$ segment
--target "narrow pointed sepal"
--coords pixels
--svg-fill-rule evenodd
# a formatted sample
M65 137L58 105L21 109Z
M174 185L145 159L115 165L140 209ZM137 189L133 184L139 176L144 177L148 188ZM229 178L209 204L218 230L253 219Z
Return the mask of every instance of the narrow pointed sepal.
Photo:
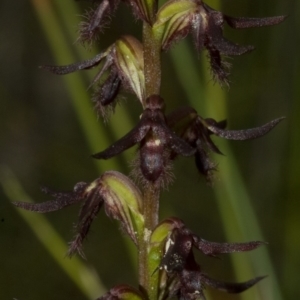
M211 132L220 137L230 140L244 140L255 139L263 136L273 129L276 125L284 119L286 118L282 117L274 120L260 127L253 128L244 130L226 130L216 126L216 122L212 119L206 119L205 122L207 126L207 127Z
M258 27L271 26L276 25L282 22L286 19L286 16L280 16L261 18L255 18L237 17L233 17L225 15L224 14L224 18L230 27L237 29L252 28Z
M80 62L64 66L54 66L46 65L40 66L40 68L51 72L57 75L64 75L75 72L76 71L89 69L94 67L98 65L101 61L107 54L106 52L96 55L94 58Z
M73 192L55 192L45 187L41 188L43 192L52 196L55 200L48 201L41 203L18 202L12 202L15 206L27 210L40 213L44 213L53 212L59 210L63 208L81 201L85 190L88 185L89 184L82 182L75 184Z
M193 235L194 245L195 247L206 255L209 255L214 256L218 254L224 254L228 253L241 252L250 251L255 249L267 243L259 241L254 241L242 243L219 243L207 241L203 239L199 238L195 235Z
M67 255L70 256L74 255L77 251L82 257L86 257L85 256L82 249L84 239L85 239L89 231L93 221L95 219L104 203L103 198L101 194L101 180L98 178L86 187L83 197L84 201L80 210L77 224L75 225L75 229L76 233L74 239L69 243L69 247Z
M111 15L115 10L119 4L120 0L102 0L95 8L87 12L84 16L84 21L80 22L79 27L79 36L78 41L85 45L90 46L94 42L98 40L100 34L106 25L109 21Z
M141 120L138 125L123 137L103 151L92 155L93 158L100 159L108 159L117 155L128 149L141 141L146 135L149 130L150 127L141 123L145 123Z
M229 293L240 293L245 291L253 286L260 281L266 277L266 276L257 277L248 281L239 283L232 283L219 281L211 278L204 274L201 274L201 279L204 284L215 289Z

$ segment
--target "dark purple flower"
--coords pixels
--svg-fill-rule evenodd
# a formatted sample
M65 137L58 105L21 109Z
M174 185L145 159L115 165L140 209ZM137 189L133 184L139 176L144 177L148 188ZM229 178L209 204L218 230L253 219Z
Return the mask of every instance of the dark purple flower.
M102 63L99 71L94 78L90 86L97 84L92 100L98 113L102 115L106 121L111 112L113 112L117 102L117 98L121 89L124 89L134 93L141 103L143 104L145 100L143 62L143 46L138 40L131 36L123 36L104 51L91 59L76 63L64 66L55 66L45 65L40 67L58 75L64 75L72 73L76 71L87 70L96 67ZM109 76L105 76L107 72Z
M116 155L137 144L139 144L140 169L145 179L152 182L156 182L163 174L168 162L169 151L185 156L189 156L194 154L195 150L182 139L177 136L174 132L170 130L166 123L165 117L163 112L164 102L160 96L156 95L152 95L146 99L146 107L142 114L139 122L132 130L119 140L103 151L93 155L94 158L101 159L108 159Z
M160 269L166 271L169 281L167 284L168 288L164 299L175 296L179 299L192 300L199 299L205 299L203 291L206 286L230 293L239 293L245 291L259 281L265 277L258 277L248 281L240 283L230 283L217 280L211 278L204 273L196 261L194 256L193 249L196 249L207 255L214 256L220 254L238 252L251 251L266 243L257 241L245 243L217 243L204 240L193 233L188 229L180 219L172 218L164 222L173 222L173 229L166 241L164 255L161 262Z
M226 130L225 128L227 124L226 120L218 122L211 118L202 118L192 107L183 107L185 108L180 108L171 113L167 117L167 122L170 128L175 128L181 137L189 144L196 149L195 158L196 165L200 173L204 175L207 181L210 182L211 180L212 171L216 170L216 164L211 161L208 153L213 152L221 155L222 153L212 140L211 137L212 134L230 140L249 140L258 138L266 134L275 127L278 123L285 118L278 118L260 127L242 130Z
M82 201L82 203L76 228L76 234L74 239L70 244L68 255L72 255L76 252L83 256L82 244L89 231L91 225L103 205L106 215L112 218L119 220L124 231L128 234L135 244L137 244L143 222L143 216L141 215L142 207L141 193L128 177L118 172L114 171L108 171L94 181L89 184L83 182L77 183L74 187L73 191L67 192L55 192L45 187L41 190L55 199L53 200L41 203L12 202L16 206L31 211L41 213L53 212Z
M166 50L176 41L185 37L192 32L196 47L199 52L205 49L207 49L211 68L214 78L221 83L228 84L229 69L230 64L223 59L224 56L238 56L249 52L253 50L254 46L242 46L234 43L226 39L223 35L223 28L225 23L235 29L240 29L276 25L284 20L286 16L280 16L265 18L237 18L226 15L221 12L215 10L200 0L191 0L187 1L175 0L168 0L161 8L158 13L158 19L155 24L157 29L164 32L162 40L162 49Z

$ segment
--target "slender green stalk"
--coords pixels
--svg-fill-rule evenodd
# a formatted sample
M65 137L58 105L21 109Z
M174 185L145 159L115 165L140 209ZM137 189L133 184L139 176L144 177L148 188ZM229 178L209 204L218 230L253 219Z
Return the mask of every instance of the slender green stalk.
M157 300L157 287L151 287L150 280L151 274L149 274L148 257L149 240L151 232L158 222L159 199L160 195L160 188L158 185L149 183L147 187L144 191L144 213L143 211L145 222L144 237L139 246L139 284L146 292L150 300ZM145 99L151 95L156 94L160 94L161 76L161 46L160 41L154 34L152 28L148 23L144 22L143 25L143 39L144 55L145 89L146 92ZM156 12L154 11L150 18L153 21ZM153 7L157 8L157 2Z
M152 284L155 283L151 279L152 274L150 274L149 267L148 251L149 247L149 242L151 233L154 228L158 223L159 208L160 186L154 183L154 184L149 183L147 187L144 192L143 213L145 220L144 236L142 241L140 241L139 250L139 284L147 294L150 300L157 300L157 284Z
M143 36L144 58L145 82L146 98L151 95L160 93L161 77L161 46L159 41L157 37L153 34L152 27L144 21L143 28Z

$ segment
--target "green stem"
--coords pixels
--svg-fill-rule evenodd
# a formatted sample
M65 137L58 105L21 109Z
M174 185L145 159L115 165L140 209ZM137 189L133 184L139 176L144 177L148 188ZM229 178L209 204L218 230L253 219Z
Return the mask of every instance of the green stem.
M149 183L149 185L145 191L144 194L144 216L148 216L145 219L145 228L148 230L152 231L154 227L158 224L158 217L159 203L160 189L159 185Z
M143 38L144 56L145 84L146 94L146 98L151 95L156 94L160 94L161 76L161 46L160 39L155 35L151 26L144 21L143 28Z
M139 246L139 283L141 288L147 295L149 300L157 300L157 285L153 283L149 269L148 258L148 253L150 236L153 229L158 224L158 214L159 206L160 186L154 183L148 183L148 184L144 191L144 211L143 211L145 222L144 232L143 237L140 241ZM145 22L143 23L143 38L144 56L145 90L146 92L144 101L145 103L146 98L154 94L160 94L161 76L161 45L160 40L154 33L152 26ZM155 18L155 12L150 17L153 22ZM157 5L152 6L156 7Z
M145 224L143 238L140 242L139 255L139 282L140 286L143 290L148 296L149 300L157 300L157 286L152 284L151 278L152 274L150 274L148 260L148 255L150 236L154 227L158 224L159 199L160 193L160 186L154 183L149 183L144 193L144 208L143 212L145 220Z

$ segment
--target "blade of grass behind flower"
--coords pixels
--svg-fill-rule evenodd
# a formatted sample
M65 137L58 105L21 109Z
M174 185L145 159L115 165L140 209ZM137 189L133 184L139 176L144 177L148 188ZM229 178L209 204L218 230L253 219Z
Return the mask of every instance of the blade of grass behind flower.
M228 240L233 241L264 240L244 183L242 179L228 142L222 140L217 143L226 155L220 167L220 184L214 188L225 230ZM212 84L206 57L203 57L202 61L204 65L203 71L206 84L201 86L201 79L199 75L191 77L190 74L200 73L196 68L197 64L186 59L184 67L179 64L181 57L191 57L195 55L184 41L171 52L174 68L182 79L181 83L185 90L189 90L188 97L191 104L198 110L199 106L203 108L200 113L208 117L212 117L221 120L226 118L227 113L226 109L225 94L217 85ZM271 260L266 249L261 248L253 253L248 253L251 261L242 260L238 255L232 255L235 272L238 278L254 277L260 275L268 274L271 276L251 290L258 289L260 296L254 299L274 299L278 300L282 299ZM254 298L252 292L248 291L240 295L243 300L249 300ZM198 95L202 95L202 104L199 103ZM195 80L195 85L190 82ZM184 85L189 81L189 86Z
M111 141L108 136L109 129L97 121L96 113L92 109L86 86L84 83L82 74L77 72L63 77L75 111L87 141L93 153L103 149L110 145ZM76 58L72 51L71 46L68 42L68 38L65 37L61 28L59 21L50 1L48 0L31 0L34 8L35 8L39 21L42 27L56 62L59 65L64 65L71 62L75 62ZM120 119L123 124L112 122L113 132L115 136L118 129L126 127L131 128L133 124L125 114L121 114ZM63 15L67 17L63 24L67 24L69 20L69 10L79 16L79 11L72 1L68 3L68 8L58 5L58 8L68 12ZM119 169L120 158L116 158L104 163L110 169ZM99 163L95 161L97 167L100 172L103 171ZM74 34L72 40L75 40L75 28L73 28ZM81 58L83 59L83 51L80 51ZM69 26L68 30L71 30L71 26Z
M236 227L231 224L232 214L226 213L226 203L230 203L235 215L236 221L241 233L241 238L247 240L260 240L265 241L262 232L248 193L247 188L243 180L237 163L231 150L229 142L224 139L220 139L220 148L223 149L226 156L223 160L222 169L220 173L220 185L215 189L217 201L220 208L220 213L224 212L223 218L223 222L226 227L226 231L229 238L233 239L237 238L240 234L233 229ZM267 300L282 300L283 298L273 265L270 256L266 247L263 247L255 252L249 254L251 261L251 266L254 270L254 276L259 276L266 272L269 278L256 286L259 293L260 299ZM206 106L206 113L211 116L214 112L214 117L221 120L227 117L226 93L220 87L213 84L211 79L210 68L207 58L202 55L203 73L205 79L211 82L207 85L205 98ZM242 261L237 257L233 256L233 261L235 266L236 272L243 273L242 266ZM212 0L208 2L216 9L221 11L221 4L220 0ZM218 103L213 103L214 99Z
M259 224L246 187L231 149L228 141L223 139L218 141L218 145L226 155L220 164L220 181L214 188L225 228L226 234L231 241L264 240ZM268 275L268 278L256 286L259 293L259 299L267 300L282 299L275 273L267 247L263 247L253 252L246 255L251 259L247 263L249 269L254 268L251 276ZM208 116L212 116L218 120L225 119L227 114L226 101L226 95L220 88L215 86L210 82L207 86L205 99L207 106L206 112ZM241 260L238 256L233 255L232 258L235 266L236 272L239 276L245 274L243 269L246 263ZM206 73L205 77L209 79L207 58L203 57L202 61L205 66ZM214 158L220 160L221 158Z
M17 211L28 225L42 244L57 263L82 292L85 295L90 299L94 299L104 293L105 289L95 270L83 263L79 258L75 257L71 260L63 256L67 253L68 248L66 243L59 234L44 216L39 214L26 211L18 208ZM7 197L12 201L18 201L21 199L27 202L34 202L25 192L15 176L8 168L1 166L0 169L0 182Z

